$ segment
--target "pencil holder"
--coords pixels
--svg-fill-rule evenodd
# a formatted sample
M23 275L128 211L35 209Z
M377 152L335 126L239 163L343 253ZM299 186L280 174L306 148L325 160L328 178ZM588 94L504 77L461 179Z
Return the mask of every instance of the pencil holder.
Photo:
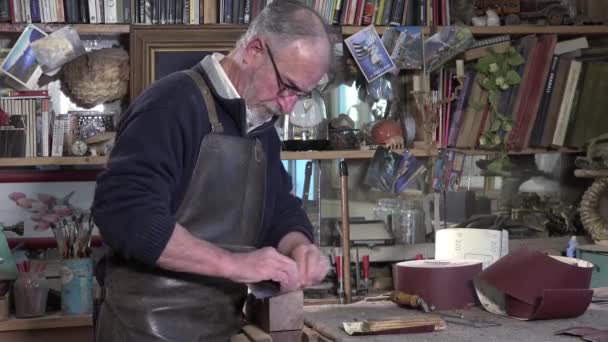
M63 259L61 268L62 288L62 310L63 314L70 315L88 314L92 313L93 305L93 261L89 258L84 258L80 259Z
M18 318L26 318L43 316L46 311L46 307L49 288L48 282L43 272L27 271L29 272L19 272L18 276L13 288L15 304L15 316Z

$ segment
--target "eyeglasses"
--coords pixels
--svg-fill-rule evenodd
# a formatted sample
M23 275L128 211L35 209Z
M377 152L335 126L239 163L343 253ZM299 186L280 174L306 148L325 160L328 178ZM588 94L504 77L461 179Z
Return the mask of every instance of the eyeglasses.
M275 72L276 77L279 90L278 89L277 96L282 97L286 97L295 95L299 99L297 100L302 100L311 98L312 96L311 92L305 92L298 88L290 85L286 84L283 80L278 69L269 46L265 42L265 46L268 52L268 55L272 65Z

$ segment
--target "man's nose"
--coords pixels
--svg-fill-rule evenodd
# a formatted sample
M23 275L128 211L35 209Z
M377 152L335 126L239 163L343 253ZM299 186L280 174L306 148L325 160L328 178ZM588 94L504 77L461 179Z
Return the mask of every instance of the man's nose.
M283 97L279 97L278 102L279 105L282 113L291 113L298 99L296 95L291 95Z

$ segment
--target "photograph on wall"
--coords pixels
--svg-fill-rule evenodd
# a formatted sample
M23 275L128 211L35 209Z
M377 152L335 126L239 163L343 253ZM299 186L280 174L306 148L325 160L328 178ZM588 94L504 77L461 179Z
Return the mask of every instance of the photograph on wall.
M390 56L378 34L373 26L369 26L344 40L354 59L368 82L371 82L377 78L394 69L395 66Z

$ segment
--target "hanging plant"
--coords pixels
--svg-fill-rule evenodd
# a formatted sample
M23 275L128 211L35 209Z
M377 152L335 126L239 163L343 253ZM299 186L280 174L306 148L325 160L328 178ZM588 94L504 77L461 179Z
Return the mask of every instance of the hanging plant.
M499 53L491 49L487 55L478 59L475 68L482 76L480 79L480 85L488 94L488 102L490 107L491 117L491 123L488 130L483 133L478 141L481 148L498 150L498 156L486 166L486 170L494 174L501 175L509 175L508 171L512 165L508 157L507 147L504 140L506 135L510 132L513 127L513 123L512 119L499 112L499 104L500 94L521 82L521 78L515 69L525 61L515 48L511 47L505 52Z

